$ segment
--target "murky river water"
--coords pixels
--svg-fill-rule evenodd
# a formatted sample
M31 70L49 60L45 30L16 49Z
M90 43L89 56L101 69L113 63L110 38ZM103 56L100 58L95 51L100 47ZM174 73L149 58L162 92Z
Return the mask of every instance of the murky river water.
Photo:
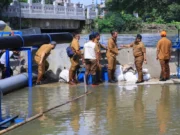
M42 117L27 124L6 134L9 135L175 135L180 133L180 127L179 129L180 121L179 119L180 115L180 96L179 85L166 85L128 86L124 87L116 85L110 85L104 84L94 88L90 87L88 89L93 91L93 93L78 100L56 109L48 113ZM38 113L42 110L45 110L54 106L65 102L74 97L84 94L84 87L82 84L76 87L71 87L67 85L58 84L58 83L56 84L47 85L31 88L33 89L23 89L6 95L3 100L3 110L5 110L5 106L9 105L11 114L16 114L20 112L24 116L29 117Z
M153 47L156 46L157 43L160 38L161 38L159 33L155 34L151 34L153 33L149 34L141 34L142 36L142 40L146 46L152 47L153 45ZM136 36L135 34L119 34L117 40L118 46L122 45L123 44L129 44L135 40ZM108 41L108 39L112 36L109 34L101 34L101 38L100 42L105 45L107 45ZM81 36L80 45L83 46L83 45L87 40L88 42L88 35L83 35ZM173 33L175 34L172 33L170 35L169 33L167 37L174 42L175 41L176 41L177 34Z

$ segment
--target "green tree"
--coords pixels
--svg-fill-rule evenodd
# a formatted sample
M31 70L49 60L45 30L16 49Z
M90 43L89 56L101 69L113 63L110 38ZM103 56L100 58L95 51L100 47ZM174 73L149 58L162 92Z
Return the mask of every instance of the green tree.
M176 21L180 21L180 5L176 3L174 3L168 6L168 11L166 17L165 15L166 18L165 19L169 22L172 20Z
M98 25L98 30L101 32L111 32L109 31L115 29L119 31L119 32L122 31L126 31L137 30L140 26L142 24L142 20L139 18L137 18L130 14L126 14L122 12L121 13L119 12L108 12L104 18L105 19L97 19L96 22Z
M107 9L111 11L124 11L131 14L135 11L139 13L141 17L145 16L147 13L151 13L153 9L155 9L157 10L157 14L161 14L161 15L163 19L166 15L169 9L169 7L168 6L174 3L179 4L180 4L180 0L108 0L106 3Z
M0 0L0 20L2 20L2 13L4 9L8 7L11 1L12 0Z

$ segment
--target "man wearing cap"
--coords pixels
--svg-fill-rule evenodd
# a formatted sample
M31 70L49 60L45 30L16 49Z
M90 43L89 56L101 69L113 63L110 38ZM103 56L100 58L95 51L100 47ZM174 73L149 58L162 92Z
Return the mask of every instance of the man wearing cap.
M48 44L44 44L40 47L36 53L34 58L36 63L38 64L38 75L36 83L36 85L40 85L41 83L42 78L44 74L45 70L47 70L49 65L46 59L47 59L47 58L50 54L51 50L55 48L56 47L56 43L57 42L53 41L52 42Z
M159 60L160 61L161 69L160 81L165 81L169 79L170 79L170 74L169 61L171 57L171 53L172 43L166 36L166 31L162 31L161 33L161 37L163 37L158 41L157 46L157 60Z
M137 72L138 72L138 81L135 83L140 83L144 82L143 78L143 74L142 70L143 62L146 64L147 64L146 55L146 49L143 42L140 40L142 40L142 36L139 34L137 34L137 36L135 40L135 41L128 45L124 45L122 46L128 48L132 47L133 49L133 54L135 59L134 59Z
M100 83L102 83L102 78L101 80L102 74L102 65L100 64L101 54L101 48L105 49L106 51L107 49L108 48L104 46L99 42L100 38L100 33L96 32L94 34L95 38L94 42L95 42L98 48L98 58L97 62L98 60L97 65L97 73L96 71L97 75L97 81Z
M71 44L71 48L72 48L75 54L74 56L70 58L71 66L69 72L69 83L70 85L74 85L78 83L77 79L76 78L76 73L79 67L79 60L81 57L80 44L79 46L80 35L77 33L73 33L73 39Z
M118 55L118 51L117 40L118 32L116 31L111 31L111 32L112 37L110 39L109 37L108 44L107 50L108 49L106 54L108 62L108 77L109 83L116 83L117 81L115 79L116 61L116 56Z

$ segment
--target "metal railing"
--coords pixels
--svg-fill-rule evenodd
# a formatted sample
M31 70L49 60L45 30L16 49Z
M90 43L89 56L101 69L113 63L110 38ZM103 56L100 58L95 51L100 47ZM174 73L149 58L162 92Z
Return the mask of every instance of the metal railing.
M19 17L19 12L21 9L22 18L37 18L38 15L41 19L47 19L51 18L55 19L59 19L58 16L59 15L61 15L62 16L61 18L62 20L64 15L65 18L64 19L72 19L73 16L73 19L81 20L85 20L87 15L86 16L85 10L84 8L74 7L69 7L57 5L45 4L45 5L38 3L34 3L30 4L26 3L21 3L21 5L20 7L15 5L10 5L7 10L4 11L4 15L8 15L10 17ZM92 19L96 18L96 14L95 11L90 11L89 13L90 19Z

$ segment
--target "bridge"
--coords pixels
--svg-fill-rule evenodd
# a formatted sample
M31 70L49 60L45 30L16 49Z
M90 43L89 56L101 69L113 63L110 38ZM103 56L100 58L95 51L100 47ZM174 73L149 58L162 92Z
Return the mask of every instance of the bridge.
M28 0L28 2L26 3L16 1L18 0L13 0L13 2L3 13L4 16L8 16L10 18L18 18L22 19L22 25L26 27L39 27L42 29L78 29L83 26L80 26L85 23L86 20L92 20L96 18L97 16L97 10L92 10L92 8L85 7L85 6L81 4L63 3L63 5L58 5L57 1L52 3L54 4L45 4L45 0L41 0L41 3L33 3L32 0Z

